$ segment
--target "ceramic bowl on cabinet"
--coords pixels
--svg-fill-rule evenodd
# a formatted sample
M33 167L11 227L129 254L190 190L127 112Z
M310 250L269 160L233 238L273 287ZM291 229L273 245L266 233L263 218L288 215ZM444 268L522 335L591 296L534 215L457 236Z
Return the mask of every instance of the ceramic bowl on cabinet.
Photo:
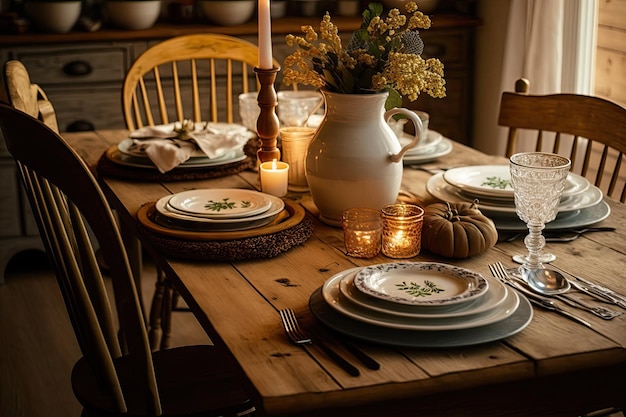
M251 19L256 9L257 0L200 0L200 7L202 12L206 19L215 24L221 26L229 26L238 25L246 22Z
M37 1L29 0L24 3L24 10L29 18L39 30L51 33L66 33L70 31L79 19L81 11L81 1Z
M147 29L153 26L159 17L161 9L161 0L108 0L106 3L106 10L108 18L112 24L122 29L135 30Z

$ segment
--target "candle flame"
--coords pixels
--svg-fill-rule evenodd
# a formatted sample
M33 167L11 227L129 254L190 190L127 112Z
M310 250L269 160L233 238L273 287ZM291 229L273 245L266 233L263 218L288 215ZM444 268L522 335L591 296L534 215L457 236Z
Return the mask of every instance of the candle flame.
M272 162L272 168L270 169L274 170L277 170L277 160L275 157Z

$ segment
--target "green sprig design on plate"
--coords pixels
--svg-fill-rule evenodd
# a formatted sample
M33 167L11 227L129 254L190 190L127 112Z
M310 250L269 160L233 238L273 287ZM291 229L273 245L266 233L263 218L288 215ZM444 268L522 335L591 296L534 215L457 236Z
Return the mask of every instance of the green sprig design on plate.
M404 280L401 284L396 284L399 290L405 291L409 294L416 297L426 297L436 293L439 293L445 291L444 289L438 288L434 282L428 280L424 280L424 287L414 282L407 284Z
M501 178L496 176L491 176L493 177L487 177L485 181L480 185L483 186L487 186L496 189L506 189L509 185L510 187L510 181Z
M233 209L237 208L237 203L233 201L228 201L231 199L227 197L221 201L217 201L209 200L205 207L207 210L219 212L222 210L226 210ZM241 201L240 206L242 208L246 208L250 207L252 203L249 201Z

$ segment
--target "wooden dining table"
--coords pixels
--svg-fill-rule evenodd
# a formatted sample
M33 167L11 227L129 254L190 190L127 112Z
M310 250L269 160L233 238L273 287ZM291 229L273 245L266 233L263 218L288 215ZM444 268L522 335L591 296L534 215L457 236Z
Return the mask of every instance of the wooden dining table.
M304 207L314 226L311 238L274 257L233 261L177 259L155 245L140 229L137 214L143 206L170 194L201 188L259 188L258 172L251 170L213 179L169 181L106 177L95 170L102 153L129 135L125 130L64 133L63 136L97 174L110 203L120 216L122 229L128 237L137 237L146 254L166 273L212 341L232 354L261 415L284 416L578 416L598 409L626 408L626 314L607 321L567 305L562 306L592 324L589 328L553 312L534 307L531 323L519 332L505 339L467 346L427 348L397 346L348 338L328 328L315 318L309 307L311 295L334 275L351 268L393 262L382 254L367 260L346 255L342 229L321 224L309 193L290 193L284 198ZM569 243L548 243L547 249L556 255L553 267L626 294L626 205L606 198L612 214L600 224L617 228L613 232L589 233ZM465 259L445 259L423 250L418 256L403 261L448 263L490 276L489 264L499 261L513 268L512 255L526 252L522 238L511 241L501 241L484 253ZM291 343L281 325L278 310L292 308L305 329L336 350L359 369L360 376L350 376L315 345L305 348ZM504 157L488 155L454 141L452 152L421 167L434 168L507 163ZM405 165L401 195L426 206L436 201L427 191L426 184L432 173ZM344 342L349 341L380 363L379 370L368 369L351 354ZM624 308L605 304L574 290L570 295L592 305L600 305L626 313Z

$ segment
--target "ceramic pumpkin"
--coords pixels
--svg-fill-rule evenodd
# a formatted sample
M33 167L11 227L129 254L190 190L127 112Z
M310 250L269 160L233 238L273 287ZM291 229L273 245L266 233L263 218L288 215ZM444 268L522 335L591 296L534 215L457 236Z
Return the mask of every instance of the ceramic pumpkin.
M479 254L494 246L498 239L497 230L492 220L482 214L477 207L477 200L472 203L436 203L429 205L425 209L421 242L422 248L441 256L449 258L465 258Z

